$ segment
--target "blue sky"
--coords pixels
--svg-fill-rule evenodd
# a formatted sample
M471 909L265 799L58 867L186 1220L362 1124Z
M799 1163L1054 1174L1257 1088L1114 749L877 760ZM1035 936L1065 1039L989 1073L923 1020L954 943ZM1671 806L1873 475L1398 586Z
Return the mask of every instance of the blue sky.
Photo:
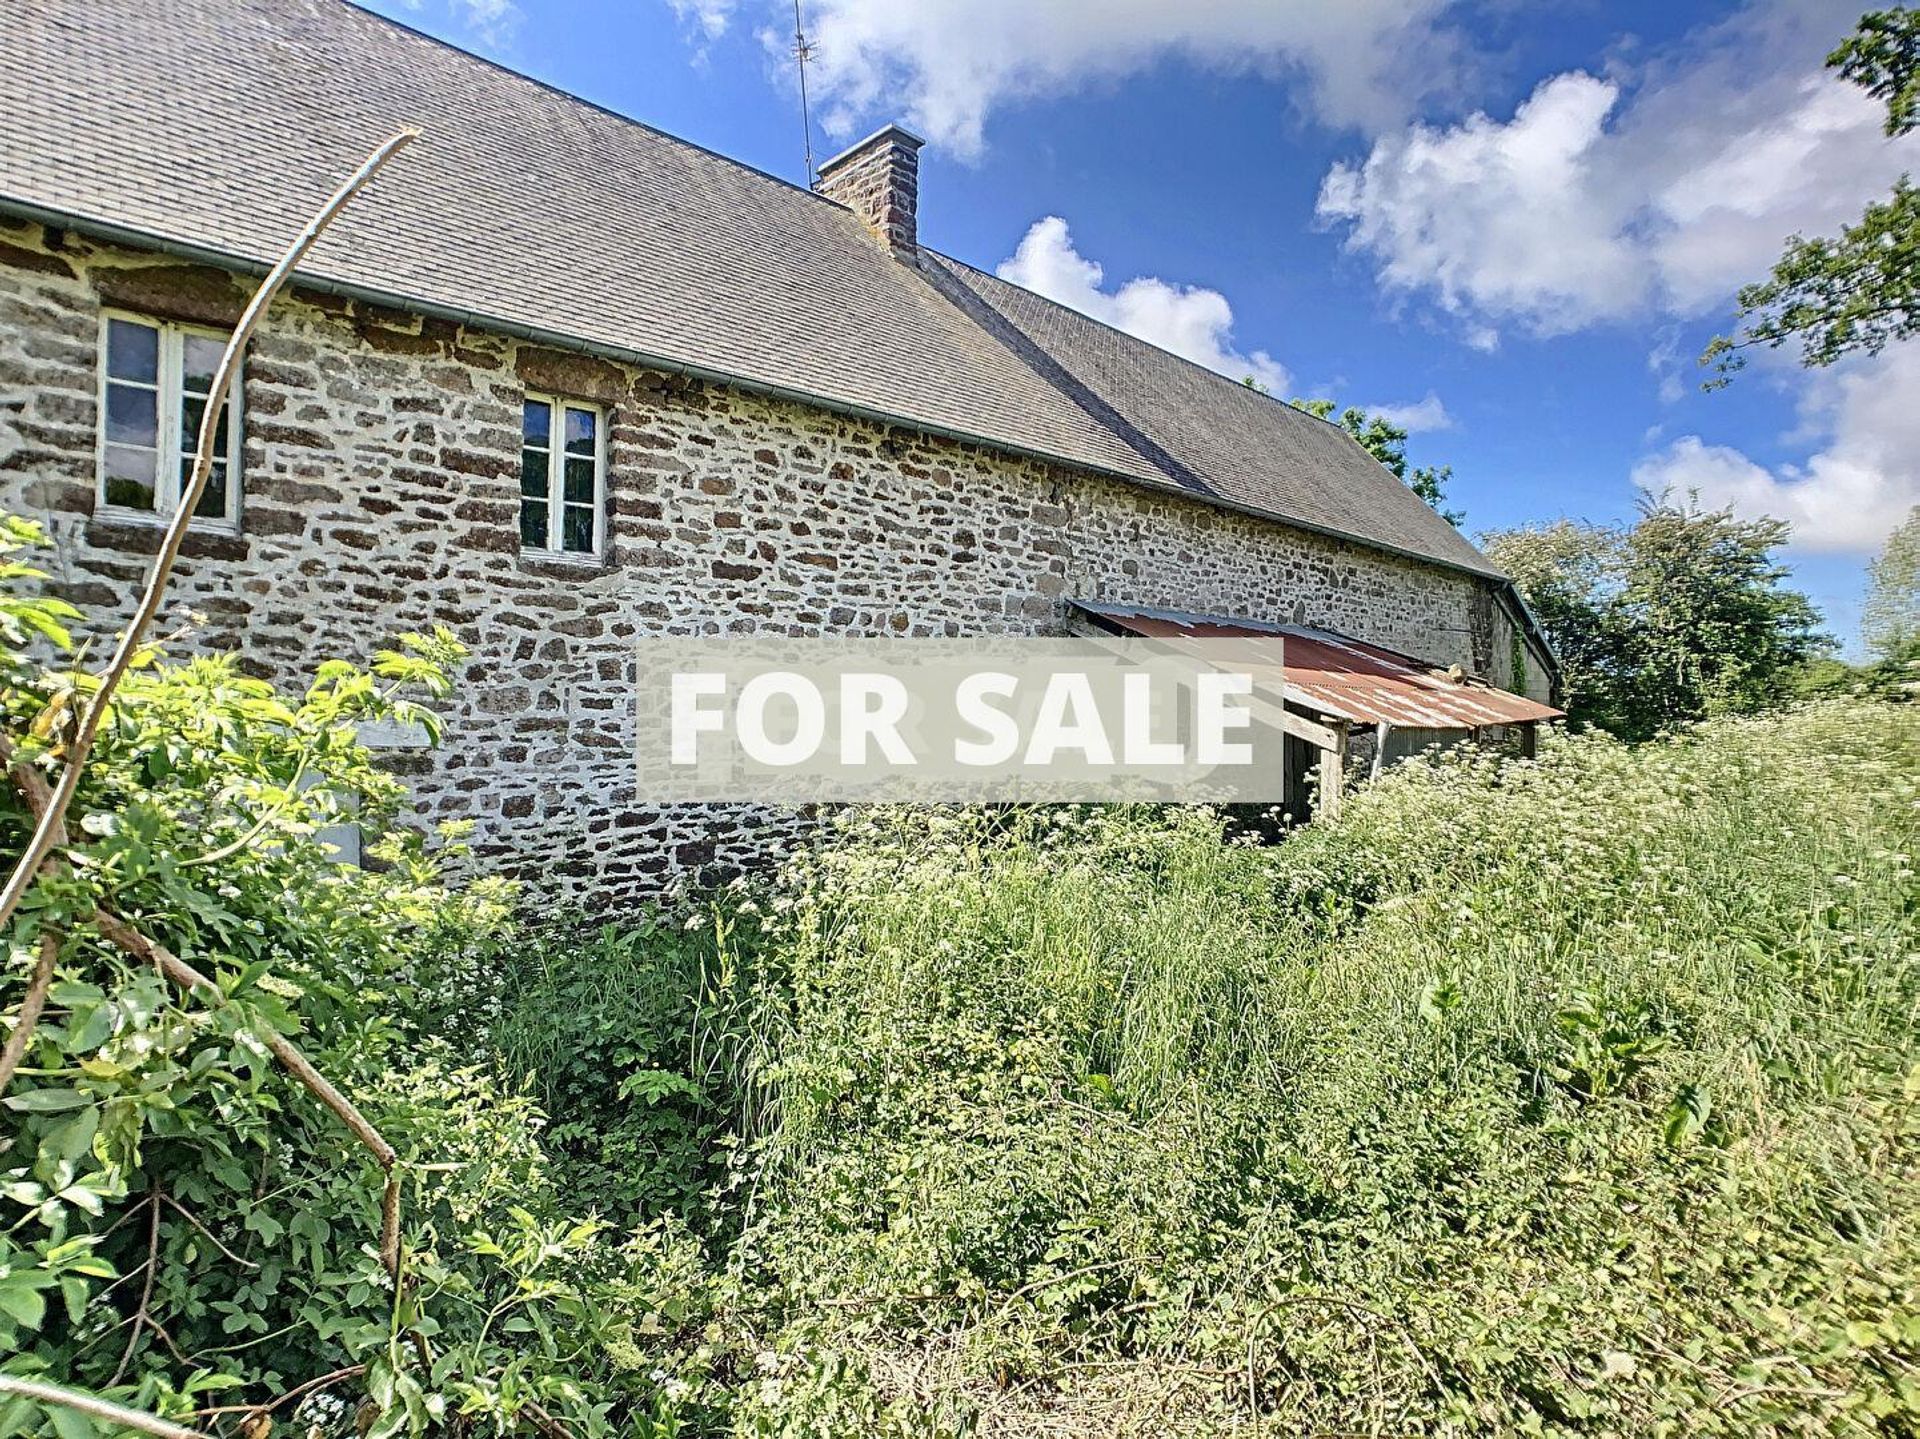
M1920 494L1920 345L1810 376L1781 357L1759 361L1728 390L1704 395L1692 357L1729 319L1737 285L1761 275L1787 233L1830 231L1920 162L1920 142L1885 140L1870 102L1822 73L1820 57L1852 26L1859 0L1761 0L1746 5L1434 0L969 0L804 0L819 57L812 70L816 160L890 119L923 133L922 241L1236 374L1256 369L1290 392L1404 412L1418 463L1450 463L1469 532L1565 515L1606 521L1630 515L1638 483L1698 486L1707 499L1792 519L1800 537L1789 557L1837 636L1852 642L1864 560ZM374 0L373 8L612 108L796 182L805 174L785 0Z

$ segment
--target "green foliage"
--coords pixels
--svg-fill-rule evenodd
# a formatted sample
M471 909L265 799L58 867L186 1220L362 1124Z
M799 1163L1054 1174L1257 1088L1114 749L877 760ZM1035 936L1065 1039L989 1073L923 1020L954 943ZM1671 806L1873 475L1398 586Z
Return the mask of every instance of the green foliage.
M1858 223L1844 228L1837 239L1793 237L1767 279L1747 286L1739 292L1739 319L1746 327L1738 338L1717 337L1700 360L1717 366L1719 377L1708 386L1723 385L1745 362L1741 352L1756 345L1771 348L1799 341L1804 366L1826 366L1851 353L1876 354L1888 344L1920 333L1920 191L1903 175L1887 200L1870 203ZM1827 58L1828 65L1887 105L1886 135L1899 138L1914 130L1920 98L1920 10L1902 6L1863 15L1854 33Z
M1877 660L1897 662L1920 658L1920 505L1911 509L1905 521L1889 536L1881 552L1869 565L1867 587L1862 607L1861 637L1867 649Z
M1884 129L1889 138L1901 136L1920 126L1920 12L1904 5L1863 15L1854 33L1829 55L1826 64L1888 106Z
M1888 344L1920 334L1920 191L1903 175L1887 200L1869 203L1858 223L1844 227L1837 239L1793 237L1767 279L1743 287L1738 294L1739 316L1747 327L1737 340L1716 337L1701 359L1717 366L1721 382L1745 364L1741 351L1754 346L1773 348L1798 341L1803 365L1823 368L1852 353L1877 354Z
M1336 404L1328 398L1308 399L1296 398L1288 402L1294 407L1317 417L1337 423L1393 474L1409 486L1413 492L1451 524L1458 527L1465 517L1463 512L1448 510L1445 506L1445 490L1452 477L1451 466L1412 467L1406 453L1407 430L1378 415L1373 415L1357 407L1349 407L1335 415Z
M735 1171L705 1202L730 1217L703 1260L674 1223L659 1225L628 1283L679 1301L633 1331L643 1358L678 1382L675 1418L694 1432L783 1435L1364 1433L1602 1435L1912 1434L1920 1424L1920 1132L1913 840L1920 788L1920 713L1852 704L1707 727L1631 750L1601 735L1549 741L1534 764L1470 754L1402 767L1351 800L1341 820L1271 849L1236 841L1207 812L863 812L759 901L752 1084Z
M1470 752L1402 766L1281 846L1252 844L1207 810L859 810L774 879L670 918L516 923L505 886L448 887L438 869L448 842L390 827L400 792L352 740L360 719L410 713L402 686L442 694L458 649L443 635L410 639L366 670L330 664L296 702L212 659L145 663L119 698L74 812L71 875L39 883L9 933L0 1012L14 1024L40 933L64 934L52 999L0 1110L0 1372L51 1377L239 1439L264 1439L254 1407L322 1381L272 1416L315 1438L473 1432L591 1436L1380 1433L1638 1436L1920 1432L1920 1047L1915 1038L1920 710L1849 703L1708 725L1632 749L1599 734L1549 740L1534 763ZM0 712L28 763L53 766L82 682L22 651L53 638L28 620L0 648ZM264 1046L288 1034L400 1151L404 1279L394 1285L379 1257L381 1171ZM105 902L220 982L220 1000L189 996L99 942L86 917ZM350 814L379 835L377 872L336 866L313 834ZM0 1404L0 1434L92 1439L74 1411ZM0 800L0 838L17 853L29 817Z
M626 1221L693 1207L724 1167L727 1138L743 1100L736 1086L739 1038L726 1020L738 1007L740 979L721 925L677 922L645 913L627 924L590 927L575 921L549 925L504 982L501 1017L491 1030L498 1063L509 1077L528 1084L544 1110L558 1117L545 1136L559 1182L577 1207Z
M1634 739L1713 714L1754 712L1787 699L1804 665L1823 649L1817 614L1804 596L1783 586L1789 572L1773 556L1789 535L1783 521L1739 521L1730 510L1704 511L1666 496L1648 495L1633 526L1616 528L1565 522L1482 535L1483 549L1512 577L1560 655L1573 716Z
M417 1432L452 1421L531 1430L534 1403L591 1433L606 1427L580 1376L605 1370L601 1309L582 1300L574 1273L598 1243L592 1228L567 1220L545 1178L535 1109L484 1072L457 1066L426 1024L445 986L487 961L507 915L502 887L443 888L429 838L388 827L402 790L355 741L356 725L373 719L435 725L407 693L446 694L461 648L447 632L407 636L369 669L326 663L303 696L288 700L218 656L166 663L149 651L118 691L72 809L62 866L35 885L7 934L0 1009L14 1028L43 934L59 942L49 1000L0 1109L0 1364L186 1421L225 1409L223 1422L336 1369L352 1371L306 1401L301 1418L327 1426L355 1409L363 1435ZM43 662L70 609L11 593L0 605L0 720L21 764L53 773L90 678ZM287 1075L266 1044L284 1034L359 1106L402 1156L405 1282L397 1290L378 1253L384 1174L333 1113ZM217 983L219 997L192 994L104 941L90 917L109 907ZM0 1431L86 1439L91 1423L74 1411L15 1403L0 1413ZM342 867L315 835L343 821L371 830L381 873ZM10 785L0 800L0 850L20 854L32 819ZM9 551L36 538L29 526L6 524ZM34 578L9 559L5 582Z

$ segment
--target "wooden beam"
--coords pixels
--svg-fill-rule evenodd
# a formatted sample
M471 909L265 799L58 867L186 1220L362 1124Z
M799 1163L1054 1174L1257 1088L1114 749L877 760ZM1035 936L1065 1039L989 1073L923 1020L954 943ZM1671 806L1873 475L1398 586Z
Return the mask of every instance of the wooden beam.
M1253 707L1266 722L1274 722L1274 710L1278 709L1278 723L1284 730L1323 750L1335 747L1342 742L1333 728L1310 720L1283 705L1277 706L1256 693Z
M1342 804L1347 746L1347 727L1345 721L1336 721L1333 732L1337 743L1331 746L1322 747L1319 764L1319 788L1317 798L1317 813L1320 818L1330 820L1338 816Z
M1376 730L1375 747L1371 763L1370 779L1378 779L1384 768L1385 758L1391 727L1388 721L1382 720L1377 723Z

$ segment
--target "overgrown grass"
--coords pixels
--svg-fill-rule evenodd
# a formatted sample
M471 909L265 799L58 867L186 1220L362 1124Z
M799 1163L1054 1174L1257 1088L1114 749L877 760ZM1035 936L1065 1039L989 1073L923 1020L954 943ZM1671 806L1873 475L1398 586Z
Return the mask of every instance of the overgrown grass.
M678 1044L707 1104L729 1104L739 1147L711 1191L659 1223L635 1253L647 1362L670 1372L684 1429L788 1434L1535 1433L1539 1434L1920 1433L1914 836L1920 788L1920 712L1855 704L1734 722L1632 750L1597 737L1554 741L1533 764L1467 757L1406 766L1355 799L1341 821L1270 848L1230 841L1208 813L867 813L749 906L722 985L707 979Z

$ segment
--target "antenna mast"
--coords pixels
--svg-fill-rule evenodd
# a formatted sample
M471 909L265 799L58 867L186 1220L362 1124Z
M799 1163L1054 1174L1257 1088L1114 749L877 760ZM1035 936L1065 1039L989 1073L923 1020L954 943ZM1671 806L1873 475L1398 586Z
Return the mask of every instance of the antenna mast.
M814 49L805 36L801 10L801 0L794 0L795 31L792 51L797 61L802 109L804 153L808 188L813 189L815 185L815 171L811 145L811 131L807 84L807 65L814 55Z

